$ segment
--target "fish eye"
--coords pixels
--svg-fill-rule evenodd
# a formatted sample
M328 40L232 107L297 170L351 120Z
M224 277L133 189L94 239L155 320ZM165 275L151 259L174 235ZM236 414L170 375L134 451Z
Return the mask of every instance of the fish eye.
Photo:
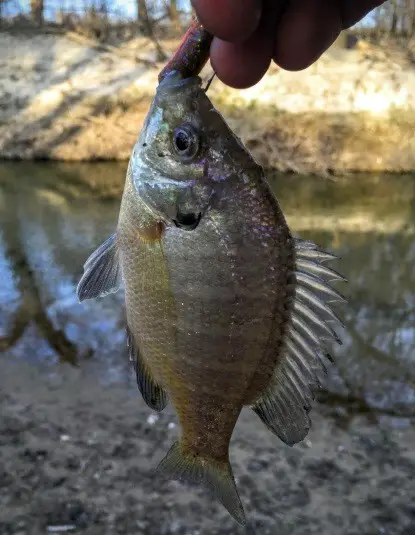
M191 160L196 157L199 151L200 145L200 141L199 136L192 125L188 124L184 124L174 129L173 139L173 143L174 149L177 154L182 161L187 161Z

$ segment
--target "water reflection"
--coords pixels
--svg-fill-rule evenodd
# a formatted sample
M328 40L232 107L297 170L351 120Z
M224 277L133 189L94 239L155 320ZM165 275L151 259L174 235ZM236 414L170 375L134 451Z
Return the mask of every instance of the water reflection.
M123 183L125 165L45 165L9 164L0 168L0 307L0 342L5 358L22 358L54 364L59 361L78 362L105 381L121 380L131 373L124 351L124 316L122 294L112 295L97 302L77 303L74 290L82 270L82 265L89 253L114 230L118 213L119 199L110 200L108 192L119 194ZM291 226L303 237L311 239L342 256L341 270L350 281L346 289L350 302L344 316L347 331L342 334L345 343L336 353L336 367L331 367L323 400L352 406L357 410L371 410L372 406L391 414L412 415L415 410L415 237L415 177L361 177L337 182L310 178L272 177L271 182ZM105 200L97 186L102 178L105 183Z

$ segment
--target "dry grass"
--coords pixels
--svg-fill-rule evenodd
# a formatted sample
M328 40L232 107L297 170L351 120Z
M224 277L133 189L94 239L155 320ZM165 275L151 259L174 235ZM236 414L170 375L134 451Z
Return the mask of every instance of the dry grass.
M259 163L265 167L301 173L314 173L322 175L359 171L375 172L380 171L402 172L415 170L415 139L413 135L415 112L392 111L386 116L377 117L363 113L332 114L315 112L300 114L287 113L271 106L267 107L253 104L243 107L239 104L228 105L225 100L215 99L215 103L238 136L242 139ZM6 157L27 159L38 158L65 160L123 160L128 159L145 117L150 103L150 96L130 87L113 95L97 97L90 95L77 106L71 106L54 122L53 127L42 128L41 121L33 125L33 131L27 124L22 136L15 136ZM59 143L55 142L56 132L59 132Z
M324 174L364 171L373 172L380 171L403 172L415 169L415 139L413 135L415 120L415 111L392 111L386 116L377 117L367 113L339 113L335 114L316 112L296 114L281 111L274 107L252 106L243 110L238 106L227 107L219 105L234 130L243 140L259 162L265 167L270 167L285 171Z
M389 58L389 48L375 49L366 47L363 52L355 51L347 60L327 55L318 65L298 76L273 68L260 86L250 92L233 91L220 84L213 84L209 94L216 106L263 166L281 170L324 175L354 171L415 171L415 102L411 97L414 83L413 64L402 51ZM161 65L154 66L154 47L149 39L135 38L120 46L105 44L69 33L65 36L23 35L1 35L2 49L16 52L4 54L1 59L0 98L4 103L0 108L0 157L20 159L91 160L128 160L148 110ZM173 39L163 39L163 47L171 52L178 45ZM355 83L367 75L370 82L363 88L356 88ZM389 108L393 103L402 107L398 109ZM376 115L380 109L391 111Z

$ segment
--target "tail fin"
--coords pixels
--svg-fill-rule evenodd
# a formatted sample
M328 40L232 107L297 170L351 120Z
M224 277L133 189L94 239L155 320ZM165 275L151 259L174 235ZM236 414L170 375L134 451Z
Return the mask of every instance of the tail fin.
M165 457L158 466L158 470L169 474L172 478L203 485L211 490L215 496L224 506L237 522L242 525L245 525L246 521L243 507L238 494L231 467L228 459L221 461L198 456L191 452L185 450L180 442L175 442Z

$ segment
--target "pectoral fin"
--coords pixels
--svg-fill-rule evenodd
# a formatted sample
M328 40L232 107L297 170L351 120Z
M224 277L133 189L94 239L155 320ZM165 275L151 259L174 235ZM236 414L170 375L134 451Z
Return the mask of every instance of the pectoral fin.
M145 402L151 409L161 412L166 407L168 400L167 394L163 388L155 382L147 365L140 353L132 335L127 327L127 336L130 360L134 363L136 375L137 384Z
M99 297L103 297L111 293L115 293L119 289L120 279L120 270L119 257L116 239L116 234L113 234L93 252L84 265L84 273L77 287L77 294L80 302L86 299L91 299Z

